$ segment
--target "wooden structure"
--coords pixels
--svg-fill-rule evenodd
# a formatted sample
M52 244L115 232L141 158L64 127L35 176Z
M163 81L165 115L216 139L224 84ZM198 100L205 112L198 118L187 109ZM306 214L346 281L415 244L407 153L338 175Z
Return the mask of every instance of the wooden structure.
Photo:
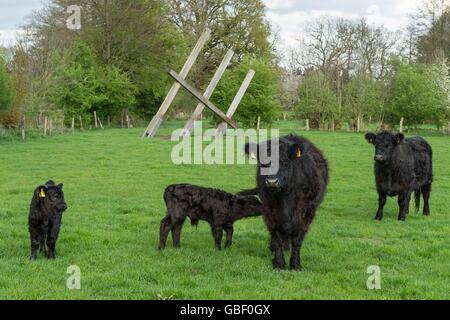
M187 82L186 78L202 49L208 40L211 34L211 30L207 29L202 34L179 74L172 70L168 73L175 81L158 111L149 124L142 137L154 137L159 127L163 121L163 119L180 88L182 87L190 93L198 102L197 107L185 125L180 135L183 136L189 136L194 128L195 121L201 119L204 108L207 107L224 121L219 127L217 132L225 132L227 125L237 129L237 124L231 118L239 104L254 75L254 71L250 71L236 96L226 115L209 100L213 93L231 60L234 54L233 50L228 51L203 95Z

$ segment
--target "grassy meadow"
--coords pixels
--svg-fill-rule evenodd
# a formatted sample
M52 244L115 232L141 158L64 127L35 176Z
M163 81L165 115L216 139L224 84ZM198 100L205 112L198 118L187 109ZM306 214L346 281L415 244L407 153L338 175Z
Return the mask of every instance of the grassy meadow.
M298 299L450 299L450 137L423 133L434 149L434 170L435 180L431 197L431 217L426 217L411 210L406 222L397 222L398 209L396 199L388 199L383 222L373 220L378 205L373 174L373 147L365 142L362 134L343 132L302 132L300 124L293 122L278 123L282 134L293 132L310 138L325 154L330 164L331 180L326 197L303 245L302 255L304 271L300 273L272 271L271 256L267 247L268 235L261 217L240 221L235 224L234 244L229 250L215 251L208 223L202 221L197 229L186 223L182 233L180 250L172 249L170 236L165 252L158 252L159 222L166 212L162 194L168 184L185 182L220 188L233 193L255 185L255 165L173 165L170 157L173 144L169 141L172 130L181 126L181 122L171 122L163 125L156 139L140 139L143 129L114 129L80 132L41 139L35 138L25 142L0 140L0 299ZM68 209L64 215L55 261L48 261L41 255L36 262L29 262L30 247L27 226L28 208L34 188L50 179L63 183ZM67 267L77 265L81 270L81 290L66 289ZM381 290L368 290L366 284L370 264L381 268Z

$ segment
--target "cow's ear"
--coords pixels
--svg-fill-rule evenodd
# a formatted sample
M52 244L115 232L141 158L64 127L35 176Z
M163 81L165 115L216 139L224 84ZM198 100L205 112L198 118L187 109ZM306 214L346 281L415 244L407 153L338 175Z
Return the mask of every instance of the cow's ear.
M251 159L258 160L259 158L259 149L257 144L253 143L247 143L246 142L244 151Z
M396 144L400 144L404 139L405 137L403 133L400 133L396 134L394 138L395 138L395 140Z
M303 156L303 151L300 145L296 144L294 144L290 149L290 155L291 159L295 159L300 158Z
M366 141L371 144L374 144L376 136L376 134L372 133L367 133L365 136Z
M63 188L63 184L61 183L57 185L57 188L60 190L64 189Z
M42 185L38 187L35 192L40 199L42 199L46 197L48 189L47 187L48 186Z
M55 184L56 183L52 180L50 180L46 182L45 185L48 186L54 186Z

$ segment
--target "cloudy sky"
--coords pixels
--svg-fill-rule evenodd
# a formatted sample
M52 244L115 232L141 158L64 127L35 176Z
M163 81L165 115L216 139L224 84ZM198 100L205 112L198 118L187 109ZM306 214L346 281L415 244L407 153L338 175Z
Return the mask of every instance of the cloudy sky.
M420 0L263 0L268 9L268 18L279 33L282 41L279 46L283 47L295 44L295 39L301 38L301 31L303 26L316 17L326 15L340 17L353 18L366 17L370 23L381 24L392 30L397 30L405 26L408 21L408 14L412 12ZM10 43L14 38L15 33L19 28L25 17L33 11L42 7L42 0L0 0L0 45L4 45Z

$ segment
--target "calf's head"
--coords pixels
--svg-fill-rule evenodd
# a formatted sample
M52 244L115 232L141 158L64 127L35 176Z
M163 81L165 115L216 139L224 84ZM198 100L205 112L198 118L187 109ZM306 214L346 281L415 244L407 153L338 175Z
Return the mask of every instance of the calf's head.
M36 190L35 193L43 203L45 207L53 211L61 213L67 209L67 205L65 201L63 189L63 184L56 185L51 179L44 185L39 186Z
M289 188L290 183L290 179L294 174L294 170L295 162L302 157L303 153L302 149L300 145L284 138L276 138L269 141L258 144L248 143L245 147L246 154L258 161L258 186L263 188L269 192L280 192Z
M391 161L393 153L396 147L403 141L405 137L402 133L394 134L384 131L386 132L381 132L377 134L372 133L368 133L364 136L367 141L375 146L375 153L374 160L381 163L386 163Z

